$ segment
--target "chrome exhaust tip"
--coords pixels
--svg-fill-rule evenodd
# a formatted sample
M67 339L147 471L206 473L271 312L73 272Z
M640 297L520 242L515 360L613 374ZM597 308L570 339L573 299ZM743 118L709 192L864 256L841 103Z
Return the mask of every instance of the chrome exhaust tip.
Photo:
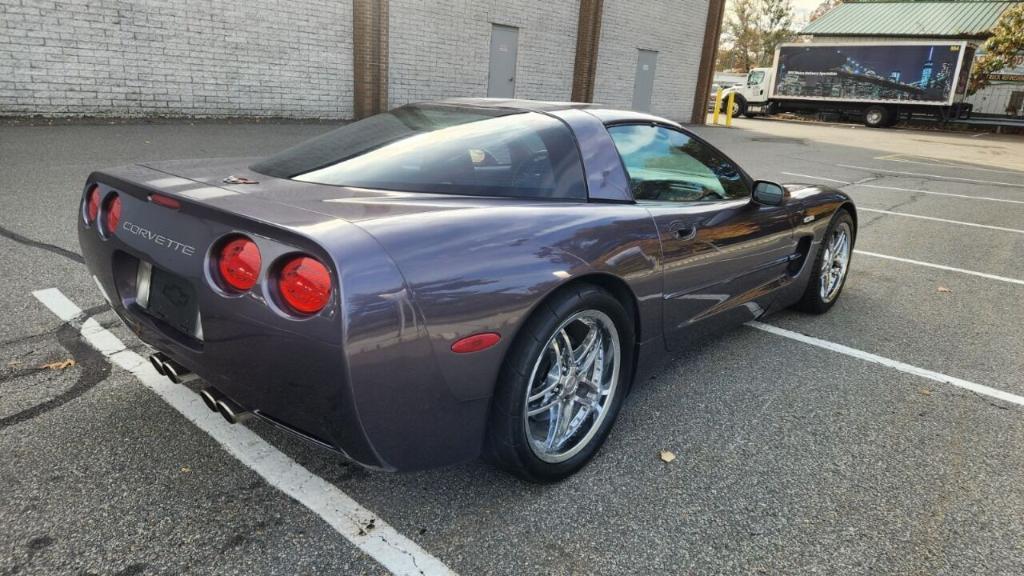
M169 359L164 359L163 366L165 376L174 383L180 384L192 379L190 376L192 373L184 367Z
M166 376L166 373L164 368L163 355L160 353L154 353L149 356L149 360L152 365L157 372L161 375Z
M248 418L251 414L229 399L225 398L221 398L216 403L218 410L222 416L228 423L233 424L241 422Z
M174 383L180 384L196 378L190 371L169 358L164 354L160 352L149 355L149 361L157 372L166 377Z
M225 397L218 390L211 388L205 388L199 392L199 396L210 410L214 412L219 412L218 402Z

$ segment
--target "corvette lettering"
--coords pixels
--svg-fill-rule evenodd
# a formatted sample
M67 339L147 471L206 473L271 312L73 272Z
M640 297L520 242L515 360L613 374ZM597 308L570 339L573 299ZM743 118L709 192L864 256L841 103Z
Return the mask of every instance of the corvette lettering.
M187 256L192 256L195 252L195 247L174 240L128 221L121 226L123 230L137 236L147 239L158 245L180 253Z

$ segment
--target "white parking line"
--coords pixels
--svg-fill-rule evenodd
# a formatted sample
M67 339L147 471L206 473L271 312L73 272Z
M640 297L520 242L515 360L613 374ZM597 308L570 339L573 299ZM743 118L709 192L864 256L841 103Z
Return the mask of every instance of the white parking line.
M158 374L149 362L137 353L127 349L121 341L91 317L80 322L79 330L83 338L112 362L135 375L140 381L217 442L230 454L258 474L271 485L297 501L319 516L341 535L392 573L398 575L454 575L453 571L332 484L313 474L244 426L227 424L222 418L208 409L198 396L182 385L174 384ZM78 324L82 311L56 288L33 292L34 296L62 320L73 325Z
M930 166L935 166L960 169L965 170L978 171L1002 174L1020 175L1020 171L994 169L967 165L930 158L931 162L926 162L918 160L912 160L904 158L899 155L892 155L888 156L882 156L874 158L878 160L907 163ZM987 133L980 133L970 137L974 138L987 135Z
M982 395L1017 405L1024 406L1024 397L990 387L915 366L864 351L781 328L776 326L755 321L751 321L746 324L757 329L824 349L895 369L910 374L938 382L952 385Z
M842 184L846 186L853 186L877 189L899 191L931 195L953 197L974 200L989 201L1018 204L1024 204L1024 201L962 194L939 192L915 189L866 184L864 179L857 182L851 182L819 176L805 174L786 172L781 172L781 174L789 175Z
M943 196L960 198L974 200L999 202L1017 204L1024 204L1024 201L971 195L929 191L916 189L912 189L857 183L852 183L853 186L868 188L908 192L931 195Z
M786 172L781 172L781 174L792 176L811 178L817 180L819 180L847 185L853 184L851 182L829 178L817 176L798 173Z
M974 179L948 176L933 174L919 173L889 170L842 164L836 164L837 166L854 169L862 170L874 173L885 173L912 176L935 180L946 180L959 181L983 184L989 184L1013 187L1024 188L1024 184Z
M1000 276L992 274L964 269L921 261L904 258L860 250L854 250L854 253L862 255L884 259L926 267L976 276L988 279L1017 284L1024 285L1024 280Z
M1019 229L995 226L953 220L928 216L868 208L858 207L857 212L868 212L899 216L940 222L972 227L1024 234L1024 229Z

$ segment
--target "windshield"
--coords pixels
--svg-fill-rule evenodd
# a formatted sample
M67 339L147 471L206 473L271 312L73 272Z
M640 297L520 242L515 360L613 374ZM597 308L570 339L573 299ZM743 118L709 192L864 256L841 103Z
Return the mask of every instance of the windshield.
M255 164L251 169L272 176L322 184L402 191L470 195L566 199L586 199L582 166L573 137L568 127L558 120L540 113L437 105L411 105L349 124Z

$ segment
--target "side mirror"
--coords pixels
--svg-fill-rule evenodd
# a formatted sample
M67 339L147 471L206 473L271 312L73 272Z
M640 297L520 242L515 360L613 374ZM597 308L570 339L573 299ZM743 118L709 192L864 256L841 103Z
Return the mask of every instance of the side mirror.
M778 206L782 205L787 194L785 189L779 184L767 181L756 181L754 184L753 197L754 201L765 205L774 206Z

